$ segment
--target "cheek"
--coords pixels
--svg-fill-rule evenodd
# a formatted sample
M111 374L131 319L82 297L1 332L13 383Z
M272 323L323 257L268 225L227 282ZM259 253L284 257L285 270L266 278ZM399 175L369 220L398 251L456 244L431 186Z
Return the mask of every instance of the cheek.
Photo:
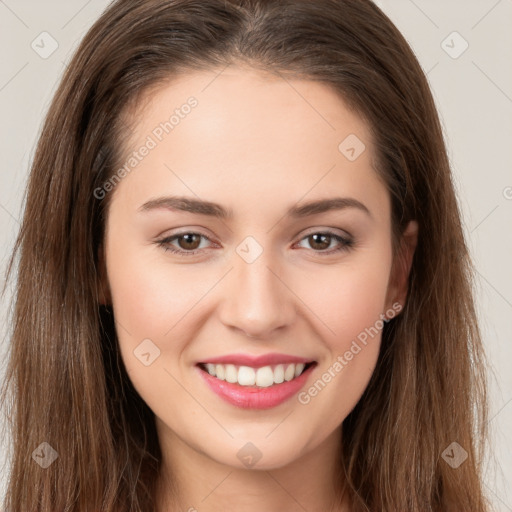
M315 279L304 280L302 295L310 308L322 322L325 327L321 330L325 334L324 338L332 352L344 352L350 344L352 340L358 337L364 338L364 333L376 324L382 328L381 315L385 313L391 258L381 251L378 258L365 258L353 264L340 265L334 270L330 268L322 269L315 274Z
M187 346L187 336L183 335L183 330L190 326L187 322L201 296L206 293L211 284L198 281L191 282L192 273L176 270L170 272L169 267L159 264L141 250L126 250L122 257L117 256L115 241L110 246L110 262L107 258L107 269L121 357L132 384L142 398L152 410L172 415L175 407L184 407L183 400L178 399L182 394L181 386L172 377L180 378L175 369L175 364ZM174 396L176 400L168 401L164 396ZM197 413L190 409L190 417Z
M322 340L326 349L326 356L321 362L316 380L298 396L300 403L319 411L324 420L322 427L326 432L340 424L354 407L365 390L372 375L378 358L383 324L382 316L386 311L387 286L391 263L390 250L388 258L385 251L375 252L376 258L361 259L354 265L340 266L333 275L331 268L328 275L324 270L316 275L316 287L303 292L309 305L321 321Z
M169 375L159 370L170 367L169 362L180 355L184 348L183 336L175 336L182 327L187 316L199 299L206 291L206 284L195 286L190 281L190 273L183 272L178 269L173 272L169 272L169 266L162 265L161 258L157 261L157 253L152 246L138 246L124 242L134 237L112 236L109 240L106 248L107 272L116 324L116 329L122 359L133 384L146 401L151 401L145 394L155 388L157 376L162 379L162 389L168 386ZM166 341L172 338L172 347Z
M185 314L193 308L195 304L208 288L208 284L193 278L201 273L195 274L177 269L171 272L168 266L156 262L154 258L149 258L139 250L128 254L126 258L113 259L107 269L116 319L134 337L154 337L161 340Z
M381 314L385 312L385 307L387 287L387 274L384 268L380 269L376 265L373 269L369 269L364 273L353 272L344 279L342 284L343 290L338 298L338 308L332 307L332 313L335 317L335 330L340 333L339 340L343 340L339 348L343 348L349 340L360 339L365 332L381 320Z

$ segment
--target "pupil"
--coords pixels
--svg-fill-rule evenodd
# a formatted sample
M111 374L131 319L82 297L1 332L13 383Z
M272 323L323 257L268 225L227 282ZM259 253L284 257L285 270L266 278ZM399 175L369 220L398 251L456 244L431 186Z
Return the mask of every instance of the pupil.
M324 249L328 247L330 243L330 235L322 234L315 234L310 236L314 241L312 245L312 246L317 245L321 245L321 247L317 247L317 248ZM318 240L314 240L320 238L324 240L322 243L322 241L318 242ZM327 239L327 242L325 242L325 239Z
M181 248L188 249L196 249L198 246L197 242L198 238L197 235L193 234L186 234L181 237L181 240L185 240L184 244L180 244L185 246ZM193 238L195 237L196 238L195 245ZM192 247L190 245L191 243Z

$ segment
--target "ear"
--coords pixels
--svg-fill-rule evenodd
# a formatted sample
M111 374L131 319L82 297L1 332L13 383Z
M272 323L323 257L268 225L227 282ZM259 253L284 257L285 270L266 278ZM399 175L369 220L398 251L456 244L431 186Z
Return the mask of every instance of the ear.
M111 296L107 278L106 263L104 252L103 245L100 245L98 249L98 274L97 279L99 304L106 306L111 304Z
M400 245L394 259L388 286L386 305L388 308L397 302L403 307L407 298L408 290L408 280L415 250L417 245L418 233L418 223L412 219L408 224L403 233L400 241Z

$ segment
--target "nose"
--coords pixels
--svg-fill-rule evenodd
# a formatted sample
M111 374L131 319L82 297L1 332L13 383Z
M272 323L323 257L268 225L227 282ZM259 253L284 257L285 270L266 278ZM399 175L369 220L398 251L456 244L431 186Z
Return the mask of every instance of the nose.
M238 331L251 338L269 339L278 332L280 333L293 323L296 313L295 297L290 286L282 272L279 272L278 267L264 251L259 258L251 264L235 257L234 264L235 268L229 274L225 287L222 291L223 299L219 309L220 320L229 329Z

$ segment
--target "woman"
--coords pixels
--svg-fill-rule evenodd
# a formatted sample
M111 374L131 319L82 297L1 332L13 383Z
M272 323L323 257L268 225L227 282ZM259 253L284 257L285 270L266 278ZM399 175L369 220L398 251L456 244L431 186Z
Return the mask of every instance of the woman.
M406 42L386 16L370 1L119 0L111 5L88 32L68 68L48 113L32 168L23 223L16 247L19 263L14 324L6 390L10 390L14 449L5 507L12 512L24 510L149 510L482 511L487 510L480 477L481 444L485 437L486 405L482 347L471 294L471 270L439 121L424 74Z

